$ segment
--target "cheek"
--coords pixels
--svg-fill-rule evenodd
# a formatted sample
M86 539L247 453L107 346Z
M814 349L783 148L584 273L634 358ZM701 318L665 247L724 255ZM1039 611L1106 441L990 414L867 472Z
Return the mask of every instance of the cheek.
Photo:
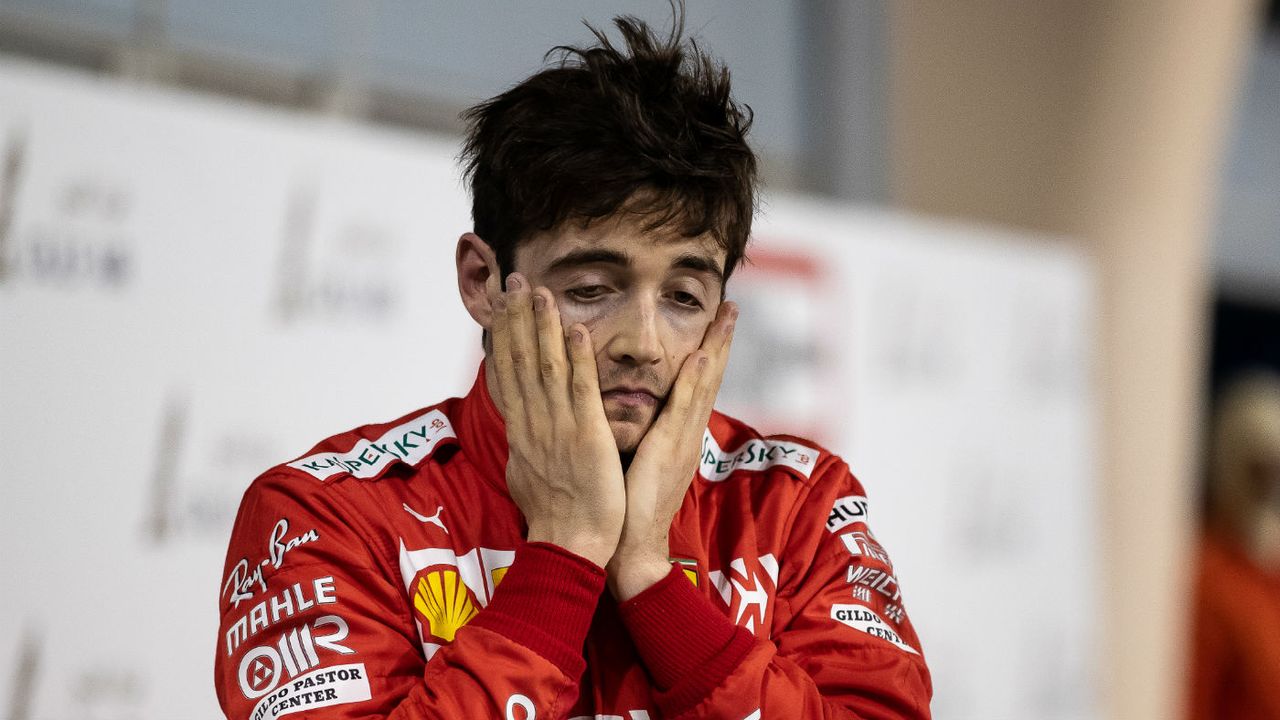
M690 354L701 347L710 321L700 315L696 317L685 315L686 316L671 319L667 326L667 336L664 344L673 365L679 367Z
M594 329L606 315L602 303L587 305L579 304L558 297L558 303L562 326L567 328L576 323L582 323L589 329Z

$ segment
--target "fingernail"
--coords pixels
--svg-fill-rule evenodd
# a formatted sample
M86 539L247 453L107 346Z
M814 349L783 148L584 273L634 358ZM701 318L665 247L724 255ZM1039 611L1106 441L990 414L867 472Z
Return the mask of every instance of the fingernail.
M515 274L511 274L508 278L507 285L509 289L520 289L522 286L521 280L519 276Z
M585 341L585 335L583 331L578 328L572 330L572 335L574 342L581 344Z
M532 303L536 311L537 310L542 310L545 308L546 302L545 298L540 294L535 294Z

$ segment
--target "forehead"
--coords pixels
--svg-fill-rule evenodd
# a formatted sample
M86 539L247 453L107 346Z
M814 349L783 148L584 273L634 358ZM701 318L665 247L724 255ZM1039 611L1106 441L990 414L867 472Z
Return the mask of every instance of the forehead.
M515 269L528 273L545 272L563 258L583 255L583 251L608 251L625 257L630 268L639 271L664 271L679 266L688 268L698 265L688 261L693 258L705 259L722 276L727 254L710 234L688 237L671 227L647 228L644 216L624 216L603 219L586 225L571 221L549 231L539 233L521 242L515 252Z

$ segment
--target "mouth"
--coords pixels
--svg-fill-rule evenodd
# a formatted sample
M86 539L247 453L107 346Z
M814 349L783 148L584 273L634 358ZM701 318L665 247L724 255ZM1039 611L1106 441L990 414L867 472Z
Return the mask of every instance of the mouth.
M611 402L625 407L638 408L652 408L658 405L659 399L655 394L645 388L635 387L616 387L602 393L602 399L607 402Z

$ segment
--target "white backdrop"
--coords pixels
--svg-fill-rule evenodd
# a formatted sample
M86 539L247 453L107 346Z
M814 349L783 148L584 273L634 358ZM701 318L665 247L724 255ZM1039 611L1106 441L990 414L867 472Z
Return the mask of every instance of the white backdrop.
M452 244L469 225L467 200L453 160L458 141L392 132L99 79L0 58L0 536L6 582L0 592L0 718L219 718L211 684L217 600L225 544L240 494L254 476L333 432L395 416L467 390L480 356L478 332L456 299ZM729 295L744 305L721 408L767 429L809 434L844 455L869 490L878 536L890 550L934 674L936 718L1098 718L1095 622L1105 606L1098 593L1094 484L1091 279L1082 260L1053 242L772 195L756 228L755 262L731 282Z

